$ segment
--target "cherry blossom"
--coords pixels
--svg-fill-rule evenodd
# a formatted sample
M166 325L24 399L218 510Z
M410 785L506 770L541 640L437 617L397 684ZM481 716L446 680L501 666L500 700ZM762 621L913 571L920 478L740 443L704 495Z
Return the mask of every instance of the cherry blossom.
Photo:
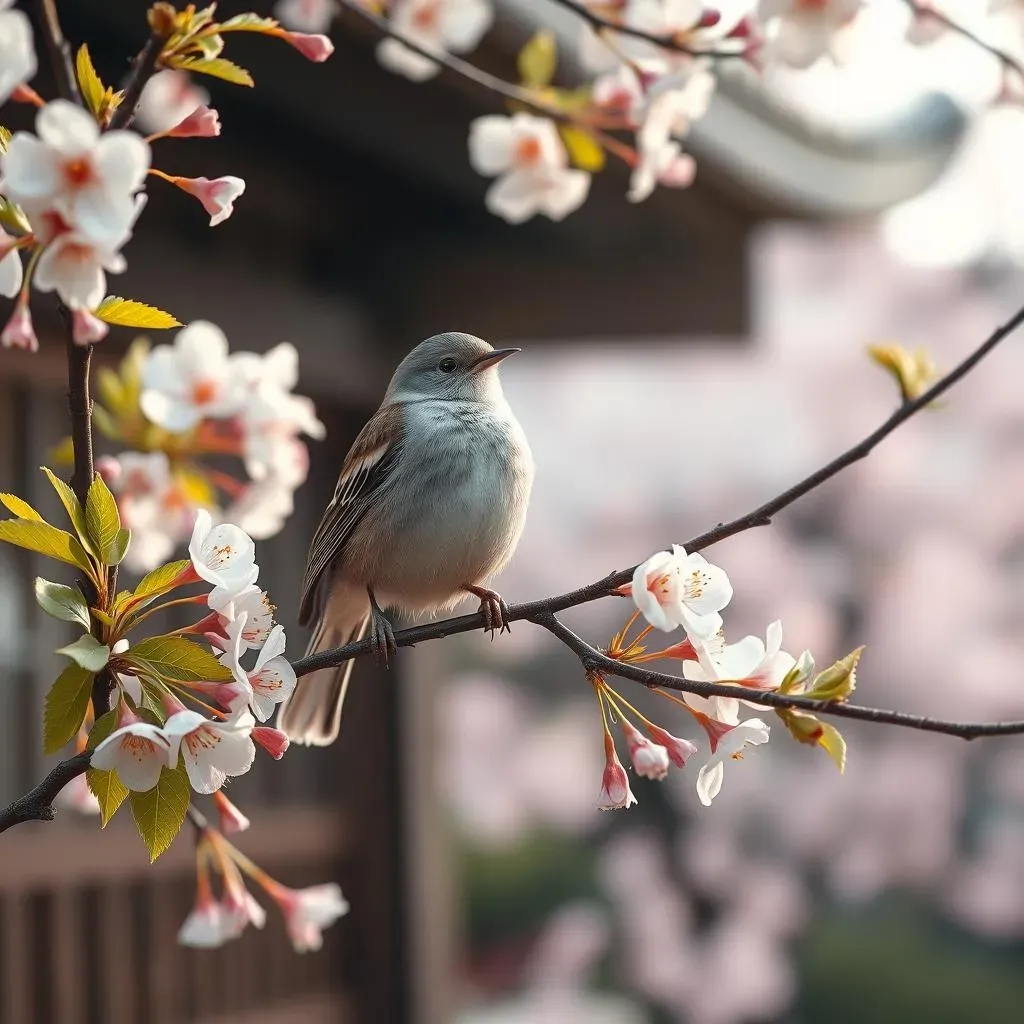
M0 294L10 298L15 296L21 288L23 280L23 269L21 259L18 251L14 246L15 240L0 228Z
M320 949L322 945L322 931L348 913L350 907L339 886L333 882L295 890L275 883L266 884L267 892L277 903L283 913L287 930L294 948L298 953Z
M768 625L765 642L756 636L748 636L733 644L728 645L718 653L713 653L700 642L694 645L698 657L696 661L683 661L683 673L685 678L696 681L732 681L750 687L761 689L776 689L796 663L796 658L781 649L783 635L781 621L777 620Z
M109 330L108 325L97 317L87 309L81 308L74 308L72 316L72 336L75 343L81 345L86 345L98 342L105 338Z
M78 231L69 231L59 235L46 246L38 260L32 282L39 291L56 291L60 298L72 309L93 308L101 302L106 292L106 273L122 273L128 265L119 250L131 236L129 232L103 242L96 242L88 235Z
M208 103L210 98L207 91L195 85L186 71L167 69L157 73L148 81L143 91L135 116L136 124L148 133L160 134L169 131L190 117L199 107Z
M223 601L246 591L255 581L258 575L258 567L255 563L255 546L251 538L236 526L229 524L213 525L211 515L204 509L199 509L189 547L189 553L194 571L201 578L214 585L219 590L216 601Z
M669 758L677 767L684 768L687 759L693 755L698 749L695 744L685 739L674 736L658 726L648 723L647 730L653 742L665 748Z
M133 195L141 188L150 164L150 147L138 134L128 131L109 131L101 135L95 119L82 108L60 98L49 103L39 111L36 121L38 137L26 132L16 132L0 162L3 174L2 189L9 199L25 206L30 211L54 210L85 239L110 246L122 243L138 212ZM29 213L34 225L39 217Z
M228 343L224 334L215 324L200 320L194 321L178 333L173 345L158 345L148 353L141 370L143 388L140 401L143 413L154 423L177 434L189 430L206 417L223 417L235 413L239 408L243 393L240 382L232 371L228 357Z
M235 523L256 540L266 539L278 533L294 510L294 488L301 480L294 485L275 473L247 486L239 496L225 511L225 518ZM303 466L307 460L301 457L305 452L305 446L295 441L284 450L296 452L300 457L294 460L293 465Z
M276 706L288 698L296 685L295 673L284 654L286 643L284 628L276 624L258 655L255 665L251 671L245 670L240 663L241 645L239 641L242 634L238 631L235 646L219 659L231 669L237 681L250 687L252 695L251 702L252 712L259 721L266 722L272 715Z
M26 349L31 352L38 351L38 341L34 328L29 306L27 300L21 299L16 304L11 316L0 334L0 346L7 348L13 347Z
M219 789L229 776L243 775L250 769L255 758L255 747L250 735L254 722L252 715L246 712L226 721L211 720L198 713L183 708L170 716L164 726L164 732L170 741L169 759L172 764L176 762L180 750L193 789L198 793L209 794Z
M711 638L720 630L722 621L719 613L732 599L732 587L724 570L708 562L698 553L687 554L683 546L673 545L672 551L659 551L634 570L631 591L634 603L651 625L666 632L682 625L691 638Z
M213 793L213 800L218 813L219 823L221 832L226 835L246 831L250 825L250 821L233 802L229 800L222 789Z
M197 888L194 906L179 930L177 940L180 945L204 949L217 948L236 936L235 923L214 896L211 888L206 860L208 845L201 844L197 869Z
M656 780L664 779L668 772L670 761L669 753L665 746L653 742L641 734L639 730L624 718L621 724L625 735L632 765L637 775Z
M334 45L326 35L280 30L274 34L290 45L310 61L319 63L327 60L334 53Z
M744 747L768 743L770 730L760 719L750 719L733 726L723 733L707 763L700 768L696 785L698 796L702 804L708 807L720 791L724 778L725 760L741 760Z
M275 760L280 760L291 744L287 735L280 730L266 726L256 726L252 731L252 738L257 743Z
M493 115L477 118L472 122L469 139L470 163L479 174L497 177L497 181L488 189L485 200L488 210L514 224L522 223L539 212L558 222L583 203L589 191L590 175L584 171L568 167L568 156L553 121L524 113L517 113L511 116Z
M170 758L171 740L161 727L141 720L122 701L119 706L118 729L96 746L92 755L91 764L93 768L115 771L124 786L133 791L147 791L156 786L163 768L173 763Z
M203 104L201 104L185 118L162 134L169 138L205 138L218 137L221 133L221 127L218 111Z
M828 55L834 56L836 35L855 18L864 5L864 0L759 0L757 16L769 32L764 54L768 60L777 60L792 67L806 69L822 57Z
M167 179L179 188L199 199L210 218L209 227L216 226L230 217L234 209L234 201L244 193L246 185L243 179L233 176L225 176L214 179L205 177L189 178L178 176L172 176Z
M327 31L336 13L336 0L278 0L273 9L273 16L287 28L308 33L322 33Z
M92 815L100 813L100 806L96 797L88 787L86 776L82 774L75 777L58 793L54 801L55 805L81 814Z
M6 101L15 88L33 77L37 68L31 25L28 17L24 12L10 9L14 0L0 0L0 105Z
M610 810L626 808L638 802L631 791L625 770L618 758L611 734L606 731L604 741L606 762L602 778L602 783L597 805L600 810Z
M391 26L395 33L424 49L442 54L446 52L468 52L475 48L493 21L493 8L490 0L399 0L391 16ZM423 81L437 74L440 69L439 64L404 45L399 39L387 38L378 43L377 60L386 68L416 81Z
M270 601L267 593L254 584L237 593L215 589L208 596L208 606L216 612L227 637L234 643L238 641L243 649L258 649L264 646L274 626L275 607Z

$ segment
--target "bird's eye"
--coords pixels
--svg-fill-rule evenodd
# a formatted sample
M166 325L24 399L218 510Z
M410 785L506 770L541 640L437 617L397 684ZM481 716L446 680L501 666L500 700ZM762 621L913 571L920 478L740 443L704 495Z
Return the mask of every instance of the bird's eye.
M453 358L447 357L442 359L438 365L440 371L447 374L454 372L457 366L457 361Z

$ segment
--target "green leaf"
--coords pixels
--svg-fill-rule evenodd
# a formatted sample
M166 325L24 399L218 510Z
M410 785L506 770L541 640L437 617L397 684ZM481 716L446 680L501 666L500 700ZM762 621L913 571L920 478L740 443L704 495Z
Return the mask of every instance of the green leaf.
M594 173L601 171L605 164L605 154L603 149L590 133L580 128L560 124L559 131L573 164L583 170Z
M167 719L167 712L162 702L162 698L167 692L162 686L146 678L140 678L141 700L139 711L145 710L149 712L157 724L164 724Z
M8 148L9 143L12 137L12 133L4 126L0 125L0 153L6 153Z
M44 751L48 754L55 753L74 737L84 720L90 699L94 672L88 671L75 663L66 667L51 687L46 697L44 709Z
M57 493L74 527L79 540L85 545L90 545L89 533L84 512L77 496L72 488L64 481L59 478L48 468L44 466L42 470ZM90 549L90 553L95 555L98 553Z
M180 559L158 567L144 575L133 591L133 596L137 598L162 595L174 588L175 581L192 565L189 559Z
M37 603L48 614L55 618L63 621L77 623L87 630L91 627L89 609L84 597L77 589L48 581L38 576L34 584Z
M126 528L120 528L115 536L114 540L108 549L106 557L106 561L108 565L112 566L120 564L128 550L131 539L131 531Z
M31 506L26 502L15 495L7 493L0 493L0 502L11 512L19 518L39 522L44 521L41 515Z
M523 85L532 88L540 88L547 85L554 75L557 63L557 45L554 33L549 30L540 30L523 47L517 57L517 66Z
M99 114L103 105L106 89L98 75L92 62L87 46L83 44L78 50L76 58L76 75L83 98L91 112L95 115Z
M228 681L233 678L230 670L219 662L211 652L184 637L163 635L154 637L147 637L126 652L126 660L154 674L168 679L186 682L197 681Z
M80 568L87 572L92 571L88 556L80 543L68 533L52 526L47 523L24 520L0 520L0 540L41 554Z
M255 84L250 72L245 69L224 58L214 57L201 57L191 56L182 59L173 61L173 66L182 70L205 74L221 79L234 84L251 87Z
M221 23L217 27L218 33L233 32L254 32L264 34L275 34L279 29L279 23L274 19L260 16L250 12L236 15Z
M72 643L56 650L56 652L70 658L88 672L95 673L105 667L109 660L110 654L109 646L102 644L90 634L84 634Z
M108 295L93 312L96 317L108 324L148 329L166 329L183 326L174 316L156 307L134 300Z
M103 564L111 564L108 560L108 551L114 543L121 528L119 512L115 501L105 482L100 475L96 475L89 488L85 510L85 518L89 537L92 542L91 546L98 554Z
M819 674L807 692L807 696L820 700L837 701L845 700L854 691L856 684L856 668L865 646L861 646Z
M131 792L129 796L133 816L140 835L148 849L151 862L167 849L180 830L185 819L191 796L191 789L184 764L172 769L164 767L156 786L145 792Z
M845 771L846 751L846 743L839 730L827 722L822 724L822 735L819 740L819 744L836 764L841 773Z
M90 768L86 773L87 783L99 803L101 815L101 828L106 825L128 795L128 791L114 771ZM115 730L117 722L117 710L111 710L97 720L90 731L87 747L92 750Z

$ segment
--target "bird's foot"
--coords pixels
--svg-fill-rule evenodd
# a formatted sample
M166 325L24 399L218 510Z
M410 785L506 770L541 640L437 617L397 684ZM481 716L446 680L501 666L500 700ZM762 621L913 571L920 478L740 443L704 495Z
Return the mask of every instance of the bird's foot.
M392 625L379 606L371 589L369 593L371 608L371 620L370 639L376 658L387 666L390 654L396 654L398 649Z
M502 597L495 591L481 587L467 585L464 589L480 599L479 613L484 617L484 631L490 631L492 641L496 632L511 632L509 620L509 607Z

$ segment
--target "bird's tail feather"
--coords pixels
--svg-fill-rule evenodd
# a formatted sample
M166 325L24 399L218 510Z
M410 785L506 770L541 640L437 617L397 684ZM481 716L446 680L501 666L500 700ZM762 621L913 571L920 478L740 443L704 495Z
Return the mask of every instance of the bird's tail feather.
M341 665L318 670L300 678L292 695L280 708L277 725L293 742L304 745L325 746L333 742L338 736L343 706L354 662L350 660ZM363 637L369 621L369 614L361 612L357 621L336 623L329 622L329 615L322 615L311 638L306 652L306 656L344 645Z

